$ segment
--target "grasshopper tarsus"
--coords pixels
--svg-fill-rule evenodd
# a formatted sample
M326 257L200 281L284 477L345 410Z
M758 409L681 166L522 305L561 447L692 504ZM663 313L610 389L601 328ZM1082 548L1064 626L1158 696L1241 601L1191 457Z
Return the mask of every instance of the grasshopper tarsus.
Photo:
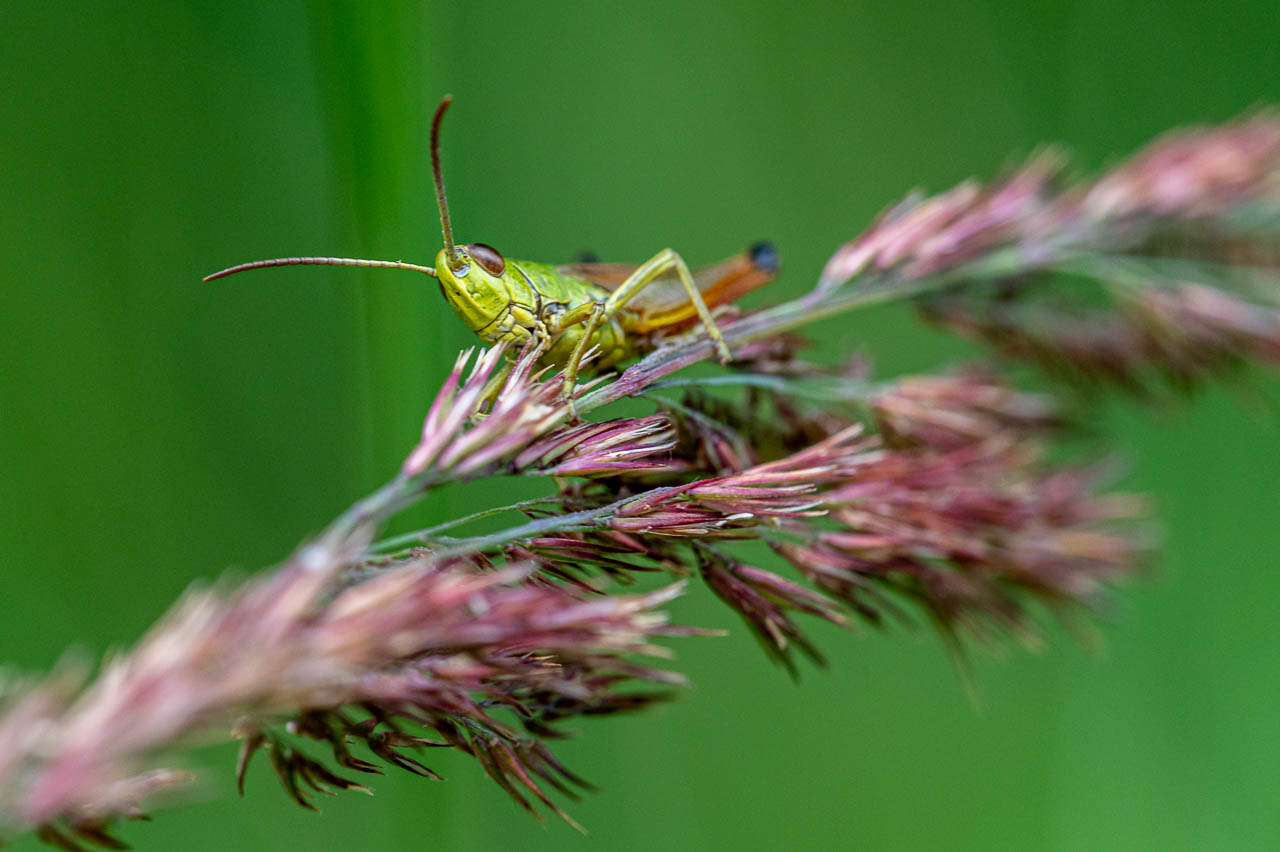
M722 339L716 343L717 355L722 366L728 366L733 362L734 358L732 353L727 344Z

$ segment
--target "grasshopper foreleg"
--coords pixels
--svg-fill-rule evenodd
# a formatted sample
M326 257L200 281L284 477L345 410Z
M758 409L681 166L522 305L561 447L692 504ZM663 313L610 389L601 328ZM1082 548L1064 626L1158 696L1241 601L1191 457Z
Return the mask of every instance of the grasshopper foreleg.
M606 319L611 317L648 286L673 268L679 280L714 346L722 364L727 364L732 360L732 356L720 330L695 283L689 268L681 256L672 249L667 248L636 269L628 279L612 293L606 303Z

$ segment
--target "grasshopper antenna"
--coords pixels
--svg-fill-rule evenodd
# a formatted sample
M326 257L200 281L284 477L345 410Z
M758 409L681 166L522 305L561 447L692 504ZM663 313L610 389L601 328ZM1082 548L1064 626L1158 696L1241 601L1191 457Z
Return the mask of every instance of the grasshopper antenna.
M433 117L430 136L430 152L434 185L439 209L445 252L451 268L456 270L455 261L460 260L454 243L443 181L439 149L439 136L442 120L452 101L452 95L446 94L438 106Z
M288 257L249 262L230 267L206 276L203 281L208 282L253 269L303 265L323 265L402 269L421 272L438 279L436 268L403 262L329 257ZM439 134L443 117L452 101L452 95L445 95L434 113L430 135L430 150L433 179L440 215L446 257L451 268L458 269L461 265L457 249L454 243L443 182L439 150Z
M436 270L432 267L398 261L369 260L363 259L328 257L288 257L249 262L230 267L206 276L201 280L208 282L253 269L306 265L323 265L402 269L424 273L434 278L438 277Z

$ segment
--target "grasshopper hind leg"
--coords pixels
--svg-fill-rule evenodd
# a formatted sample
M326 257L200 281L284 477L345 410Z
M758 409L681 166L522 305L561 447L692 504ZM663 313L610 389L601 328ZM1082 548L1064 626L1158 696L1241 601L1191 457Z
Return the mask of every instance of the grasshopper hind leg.
M712 342L722 365L728 365L732 360L732 355L720 329L716 323L693 279L691 272L681 256L671 249L666 249L654 259L665 259L670 265L666 268L674 267L680 280L696 311L703 326ZM666 269L661 269L653 275L653 280Z
M732 356L720 330L705 302L686 263L680 255L668 247L640 266L611 294L606 302L605 318L611 318L631 300L668 272L674 271L722 363L727 364L732 360ZM762 254L771 247L761 246Z
M578 417L573 402L573 391L583 358L597 338L602 323L612 320L630 301L665 274L674 270L723 364L731 363L732 355L683 258L674 250L667 248L636 268L624 282L609 294L606 300L577 306L563 315L554 331L561 332L580 323L585 325L564 369L564 392L574 419ZM753 259L758 252L766 261L772 250L772 245L760 244L753 248Z
M748 255L752 263L757 269L770 273L777 273L780 267L780 257L776 247L770 240L759 240L751 245L748 249Z

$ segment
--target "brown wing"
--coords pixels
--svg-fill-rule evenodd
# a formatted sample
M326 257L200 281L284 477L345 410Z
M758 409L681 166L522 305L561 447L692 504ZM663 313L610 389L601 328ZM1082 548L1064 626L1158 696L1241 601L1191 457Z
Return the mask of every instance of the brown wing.
M556 270L567 276L587 281L609 291L616 290L638 268L638 264L582 262L558 266Z
M709 308L733 302L750 292L770 282L777 275L778 265L776 251L768 243L758 243L748 250L716 264L692 271L695 285ZM653 282L627 303L627 313L639 318L630 323L630 330L644 332L661 329L676 330L697 320L697 312L673 269ZM561 273L587 281L610 291L617 289L637 269L638 265L606 263L579 263L557 267Z

